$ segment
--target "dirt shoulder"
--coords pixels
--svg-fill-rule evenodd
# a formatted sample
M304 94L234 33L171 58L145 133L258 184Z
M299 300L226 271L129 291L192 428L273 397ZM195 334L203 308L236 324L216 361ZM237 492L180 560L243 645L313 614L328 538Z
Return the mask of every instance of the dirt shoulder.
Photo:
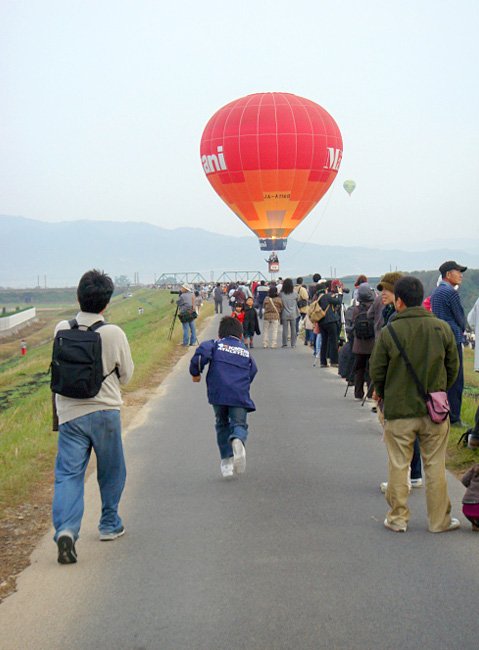
M53 467L39 477L32 489L32 499L18 507L7 510L7 516L0 521L0 602L16 590L16 578L30 563L30 556L39 540L51 527L51 505L53 493ZM128 430L130 424L136 417L141 409L155 394L159 386L180 358L185 352L183 348L177 348L170 358L168 367L153 373L139 391L124 394L124 405L122 409L122 423L124 431ZM88 476L95 468L94 459L89 465Z

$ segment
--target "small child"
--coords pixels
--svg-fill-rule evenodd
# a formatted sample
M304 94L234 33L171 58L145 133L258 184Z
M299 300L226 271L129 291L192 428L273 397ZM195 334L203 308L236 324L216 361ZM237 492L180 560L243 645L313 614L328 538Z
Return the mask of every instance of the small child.
M209 363L209 369L206 377L208 400L214 409L216 421L215 426L221 461L220 468L223 478L230 478L245 471L246 462L245 445L248 434L247 413L256 410L249 393L250 385L256 375L257 369L255 362L242 342L243 328L239 320L231 316L221 318L218 335L219 339L202 342L191 359L189 371L194 382L199 382L205 366Z
M245 316L243 303L241 303L237 302L235 305L234 310L231 315L232 317L237 319L239 320L241 324L243 324Z
M479 532L479 464L475 464L464 474L461 480L463 484L467 489L462 500L463 506L463 513L467 519L472 523L472 531Z
M247 297L244 313L243 327L245 344L248 348L248 339L249 341L249 348L253 348L253 342L254 334L260 335L261 333L259 326L259 321L257 312L253 305L254 301L252 297Z

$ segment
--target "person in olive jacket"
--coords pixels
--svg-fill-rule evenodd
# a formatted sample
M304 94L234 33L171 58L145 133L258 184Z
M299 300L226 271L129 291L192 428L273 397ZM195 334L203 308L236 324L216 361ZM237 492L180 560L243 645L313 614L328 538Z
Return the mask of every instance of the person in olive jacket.
M389 330L393 328L410 361L426 393L446 390L454 383L459 367L459 362L454 335L447 324L422 307L424 292L421 282L416 277L406 276L397 281L394 286L396 317L389 325L382 329L370 359L370 373L375 389L375 399L383 399L385 424L384 435L389 461L389 478L385 496L390 507L383 525L395 532L406 532L410 515L408 504L408 472L413 453L414 441L418 436L426 478L426 495L429 531L435 533L459 528L459 521L450 516L451 506L448 494L445 469L445 458L450 426L449 418L440 423L434 423L429 417L425 403Z

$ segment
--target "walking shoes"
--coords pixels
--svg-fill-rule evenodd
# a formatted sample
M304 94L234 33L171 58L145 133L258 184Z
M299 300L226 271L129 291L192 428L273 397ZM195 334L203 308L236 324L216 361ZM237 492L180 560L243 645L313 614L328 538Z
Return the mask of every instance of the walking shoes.
M71 533L65 531L60 533L57 539L58 555L58 563L63 564L72 564L77 562L77 555L75 547L74 539Z
M233 461L234 472L237 474L241 474L245 472L246 462L245 448L243 443L239 438L234 438L232 442L233 454L234 454Z
M233 462L233 457L229 457L231 458L222 459L220 467L223 478L229 478L233 477L234 473Z

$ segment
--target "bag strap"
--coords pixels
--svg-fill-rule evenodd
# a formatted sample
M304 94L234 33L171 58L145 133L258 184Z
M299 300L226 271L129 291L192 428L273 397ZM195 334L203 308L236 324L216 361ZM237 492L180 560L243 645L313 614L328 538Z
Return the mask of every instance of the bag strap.
M386 326L391 335L400 353L406 364L406 366L412 377L421 396L425 402L428 402L428 396L415 371L411 364L409 359L403 347L400 342L394 329L390 323Z
M277 316L279 317L279 313L278 310L275 305L273 300L270 296L269 299Z
M92 331L96 331L98 329L102 326L106 324L104 320L99 320L94 323L90 326L85 326L88 330ZM72 329L79 329L80 325L79 327L78 321L75 318L68 321L71 330Z

